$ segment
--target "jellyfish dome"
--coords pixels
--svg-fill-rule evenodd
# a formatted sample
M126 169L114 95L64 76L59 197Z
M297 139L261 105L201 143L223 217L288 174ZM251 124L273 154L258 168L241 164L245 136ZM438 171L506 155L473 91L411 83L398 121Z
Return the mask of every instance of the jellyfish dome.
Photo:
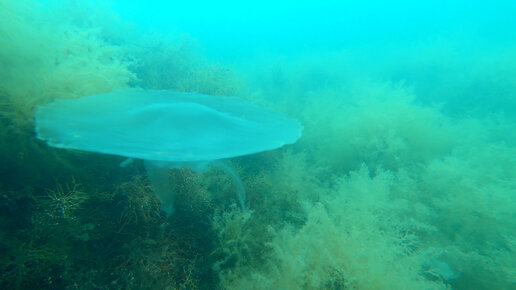
M273 149L295 142L300 136L303 128L298 122L243 100L232 97L213 96L194 93L187 93L165 90L126 90L68 100L58 100L39 108L36 113L36 136L54 147L117 155L148 160L182 162L208 161L250 154Z

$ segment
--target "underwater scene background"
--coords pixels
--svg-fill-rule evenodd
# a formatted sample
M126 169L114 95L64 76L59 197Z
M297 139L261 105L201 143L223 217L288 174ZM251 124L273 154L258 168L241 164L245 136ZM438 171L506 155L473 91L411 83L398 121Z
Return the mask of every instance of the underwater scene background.
M516 289L516 5L509 1L419 1L286 1L282 2L194 1L184 3L168 1L0 0L0 289ZM34 109L53 100L78 98L125 88L163 89L240 97L298 120L305 126L299 142L271 151L229 159L247 191L246 212L240 210L231 178L219 169L196 173L187 168L169 171L176 198L174 214L167 218L154 195L141 160L120 168L123 157L53 148L34 137Z

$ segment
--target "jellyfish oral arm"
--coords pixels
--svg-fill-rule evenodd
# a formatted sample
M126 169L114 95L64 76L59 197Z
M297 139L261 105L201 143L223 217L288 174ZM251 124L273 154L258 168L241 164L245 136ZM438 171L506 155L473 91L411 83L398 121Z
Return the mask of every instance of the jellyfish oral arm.
M245 189L239 176L229 164L224 160L190 162L168 162L148 160L144 160L144 164L147 174L155 195L157 196L161 203L161 209L169 216L173 214L174 208L175 194L169 178L169 170L175 169L188 168L196 172L202 172L212 167L220 169L229 175L233 181L236 189L238 201L242 211L246 211L245 203L246 195Z

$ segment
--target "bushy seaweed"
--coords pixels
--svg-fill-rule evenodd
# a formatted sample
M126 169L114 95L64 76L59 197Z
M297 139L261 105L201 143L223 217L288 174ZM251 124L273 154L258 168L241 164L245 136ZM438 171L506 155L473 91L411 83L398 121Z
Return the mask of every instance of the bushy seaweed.
M270 191L283 190L286 194L293 183L295 189L290 205L299 204L302 210L284 209L275 193L264 198L274 201L266 211L275 217L277 212L282 212L285 223L262 224L260 232L268 241L258 252L267 259L265 263L250 263L221 271L222 282L227 288L238 289L242 287L296 289L328 288L335 289L437 289L445 288L508 289L513 285L511 261L514 257L514 201L515 159L513 126L515 120L502 116L494 119L450 116L443 114L439 108L418 103L410 89L403 85L394 85L355 77L306 92L301 103L293 102L298 96L291 96L289 110L298 110L305 126L304 136L295 148L304 154L283 153L283 158L276 158L287 171L273 173L276 177ZM269 87L271 96L284 94L288 100L290 87L286 78L275 90ZM292 81L296 84L305 72L296 71ZM297 222L287 218L296 212Z

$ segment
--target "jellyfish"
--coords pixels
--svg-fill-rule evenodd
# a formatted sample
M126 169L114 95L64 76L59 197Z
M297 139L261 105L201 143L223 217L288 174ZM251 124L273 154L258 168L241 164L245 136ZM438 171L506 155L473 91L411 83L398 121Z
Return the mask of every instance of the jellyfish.
M168 170L172 169L189 168L197 172L205 170L212 166L218 167L230 175L236 186L240 205L245 211L245 192L243 184L237 174L224 160L235 157L276 149L288 144L293 144L300 138L303 128L300 122L236 97L217 96L168 90L153 90L132 89L122 90L75 99L61 99L39 107L35 113L35 127L36 137L53 147L122 156L128 158L125 164L134 159L142 159L155 194L160 199L162 210L169 215L174 211L174 196L168 178Z

